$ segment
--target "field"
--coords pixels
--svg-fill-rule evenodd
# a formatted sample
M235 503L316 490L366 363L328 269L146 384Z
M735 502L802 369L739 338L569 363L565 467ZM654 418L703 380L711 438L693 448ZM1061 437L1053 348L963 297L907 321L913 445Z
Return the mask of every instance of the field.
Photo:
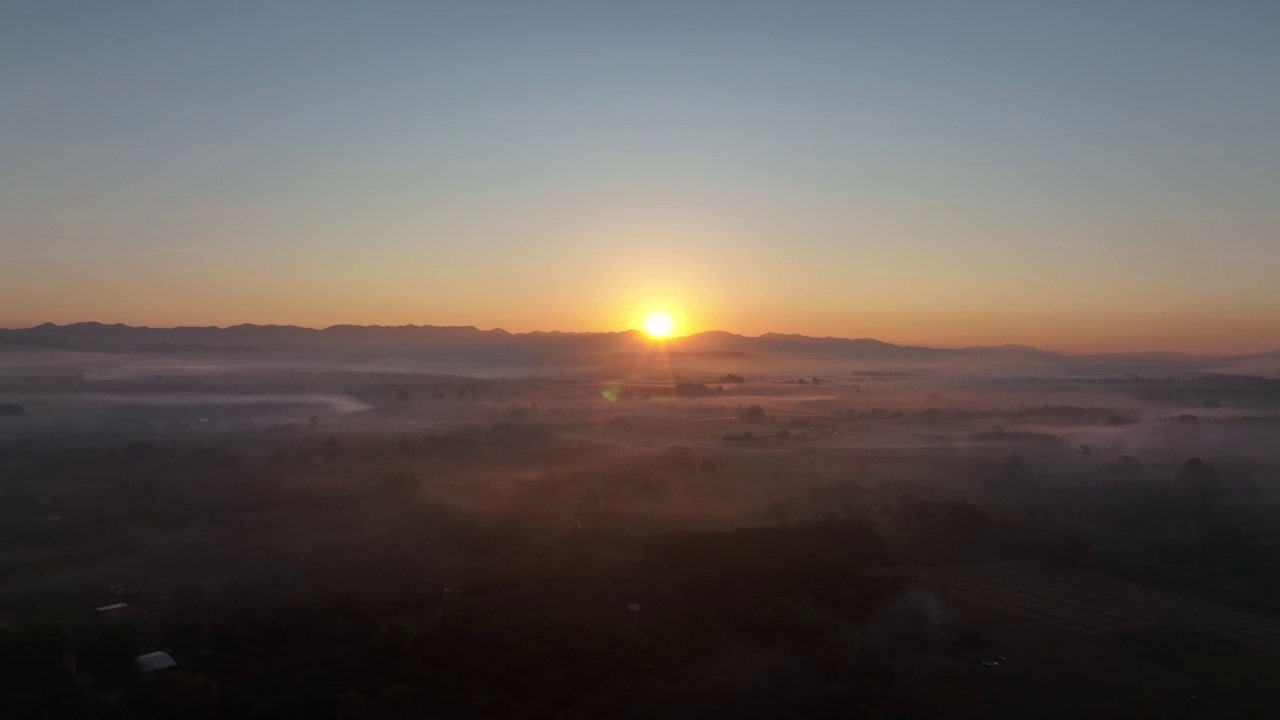
M519 716L539 697L563 716L734 716L1003 717L1266 716L1280 644L1280 558L1269 518L1280 490L1280 406L1270 380L1199 375L1046 377L1006 367L892 366L706 357L579 372L569 367L468 375L408 371L404 361L276 357L175 359L106 355L22 365L11 354L0 378L0 402L22 409L0 418L0 589L1 655L14 674L3 692L53 717L132 712L179 718L175 697L207 703L217 717L332 717L348 704L381 714L401 696L419 710L461 717ZM182 670L158 684L135 675L129 657L158 649L171 653ZM137 619L105 623L93 610L118 602L137 609Z

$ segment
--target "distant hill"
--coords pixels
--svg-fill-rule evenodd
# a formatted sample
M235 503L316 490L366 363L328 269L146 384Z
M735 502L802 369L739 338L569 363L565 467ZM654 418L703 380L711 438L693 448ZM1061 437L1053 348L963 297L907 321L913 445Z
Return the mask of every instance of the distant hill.
M338 325L320 329L291 326L242 324L228 327L190 327L156 328L89 322L66 325L45 324L25 329L0 329L0 350L35 349L77 350L91 352L154 354L222 354L279 351L314 353L426 353L439 356L560 358L581 355L650 351L651 341L639 331L587 333L547 332L511 333L501 329L483 330L468 326L374 326ZM1193 356L1163 353L1118 354L1069 356L1023 345L980 346L952 349L899 345L868 338L815 337L793 334L770 333L753 337L721 331L710 331L665 341L668 352L701 357L798 357L827 362L856 361L895 363L927 363L974 360L1020 363L1145 360L1157 357L1190 360ZM1264 358L1275 354L1259 354L1239 357Z
M501 330L480 330L474 327L338 325L320 329L291 326L245 324L226 327L190 327L156 328L86 322L60 326L50 323L23 329L0 329L0 349L36 348L115 353L191 354L242 353L268 351L332 352L405 352L424 351L460 353L522 351L535 353L602 352L631 349L640 344L641 337L638 331L615 333L578 333L540 332L514 334Z
M991 355L998 355L1008 357L1018 357L1044 359L1062 358L1062 354L1044 350L1027 345L1009 344L1005 344L997 346L972 346L964 349L965 353Z
M88 322L61 326L48 323L33 328L0 330L0 347L31 347L102 352L150 353L242 353L256 350L343 351L432 351L439 352L508 351L539 354L630 352L647 348L650 341L640 332L590 333L543 332L511 333L501 330L482 330L472 327L339 325L321 329L287 326L236 325L224 328L212 327L149 328ZM754 338L717 330L665 341L669 352L700 356L795 355L834 359L851 356L888 360L925 360L957 357L974 351L901 346L870 339L819 338L771 333Z

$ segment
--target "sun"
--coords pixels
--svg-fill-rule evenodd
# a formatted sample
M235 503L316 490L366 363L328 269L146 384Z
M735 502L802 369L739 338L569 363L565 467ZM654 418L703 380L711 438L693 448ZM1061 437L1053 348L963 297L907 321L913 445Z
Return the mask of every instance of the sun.
M647 334L656 338L665 338L671 336L674 329L674 324L670 314L658 312L647 315L644 320L644 329Z

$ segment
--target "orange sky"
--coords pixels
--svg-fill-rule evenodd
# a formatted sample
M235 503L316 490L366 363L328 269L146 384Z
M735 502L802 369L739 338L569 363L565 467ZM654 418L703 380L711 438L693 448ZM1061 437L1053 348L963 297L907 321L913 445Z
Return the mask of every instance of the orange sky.
M500 327L516 333L535 330L608 331L641 327L647 312L667 312L674 317L677 335L719 329L750 335L775 332L844 337L871 337L895 343L953 347L1015 343L1068 352L1168 350L1215 354L1246 353L1278 349L1276 319L1264 318L1139 314L1117 315L998 311L898 312L863 307L860 311L819 307L799 315L789 308L770 308L768 301L734 298L741 303L720 304L707 293L684 293L675 288L649 294L620 292L617 296L578 301L570 292L506 304L506 298L479 302L466 298L440 298L437 302L415 301L410 293L398 294L386 288L372 289L355 296L299 290L284 297L241 290L225 300L174 287L153 298L127 296L99 303L100 310L87 312L81 299L68 296L37 317L29 317L21 305L6 303L0 313L0 324L13 328L50 321L62 324L89 319L150 326L260 324L291 324L318 327L341 323L398 325L403 324L472 325L483 328Z

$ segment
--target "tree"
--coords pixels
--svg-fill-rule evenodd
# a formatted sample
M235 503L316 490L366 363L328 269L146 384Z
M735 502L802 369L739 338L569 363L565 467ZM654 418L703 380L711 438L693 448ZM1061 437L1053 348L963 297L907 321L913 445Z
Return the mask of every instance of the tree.
M381 487L384 492L397 497L411 497L422 489L422 479L418 476L405 471L396 471L385 474L381 483Z
M14 619L0 634L0 717L27 718L81 717L75 706L79 701L77 683L62 665L65 642L65 628L53 618L24 613Z
M1200 515L1211 514L1225 493L1223 484L1216 471L1208 466L1198 457L1187 460L1175 479L1175 486L1178 491L1190 504L1194 512Z
M692 471L697 466L696 457L692 449L687 446L674 445L668 447L664 453L659 463L663 468L674 471Z
M677 384L674 388L674 392L677 397L706 397L714 394L713 390L704 384L698 383L690 383L686 382Z
M905 501L894 518L894 524L920 547L942 558L951 559L981 554L990 534L992 523L989 513L983 508L964 500L954 500L946 502L920 501Z
M1115 480L1123 482L1140 480L1143 474L1142 465L1140 461L1135 457L1128 455L1123 455L1108 467L1108 472Z
M335 435L331 434L324 442L322 448L323 454L328 457L338 457L342 452L342 444L339 438Z
M203 720L212 717L218 705L220 691L216 682L204 675L186 672L174 672L159 679L156 688L156 704L164 717L182 718L184 720Z
M988 490L1002 494L1015 492L1025 489L1029 478L1022 455L1010 454L1006 458L998 470L989 478L984 483Z
M383 690L381 697L381 705L389 718L407 718L411 716L413 708L416 692L413 688L402 683L398 683Z
M132 632L119 624L111 623L104 626L81 641L76 648L78 666L97 680L107 685L116 685L130 678L135 672L134 660L139 653L136 641Z
M1053 566L1068 568L1081 568L1086 567L1091 563L1093 555L1093 547L1091 542L1084 536L1076 531L1065 535L1053 543L1048 552L1047 561Z
M355 689L351 688L339 697L338 709L336 715L336 720L367 720L370 716L365 697Z
M373 644L380 652L389 657L403 657L411 651L415 643L415 633L413 627L402 621L387 624L380 628L373 638Z

